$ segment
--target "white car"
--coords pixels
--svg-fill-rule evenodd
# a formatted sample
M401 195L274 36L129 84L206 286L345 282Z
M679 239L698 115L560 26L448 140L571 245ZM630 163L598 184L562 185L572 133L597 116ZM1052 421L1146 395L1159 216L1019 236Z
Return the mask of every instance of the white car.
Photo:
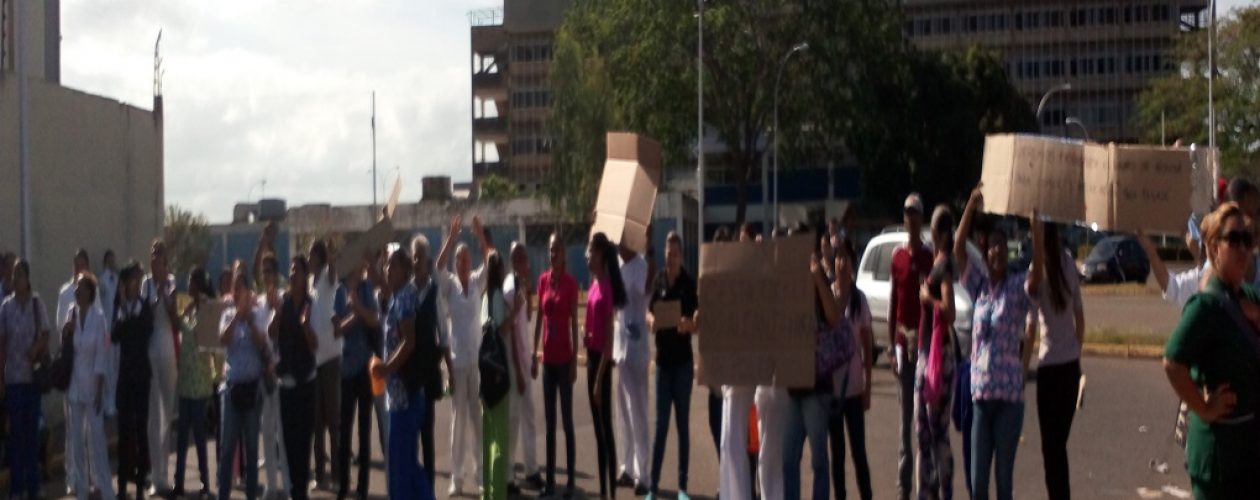
M893 251L898 247L908 242L908 232L899 229L878 235L868 243L858 269L857 286L867 296L873 319L887 324L891 289L890 267ZM962 286L956 283L954 287L956 316L954 325L964 349L969 349L972 323L972 299ZM979 251L972 243L968 242L967 247L970 264L982 272L987 272L985 260ZM925 233L923 237L924 244L930 251L932 246L929 235Z

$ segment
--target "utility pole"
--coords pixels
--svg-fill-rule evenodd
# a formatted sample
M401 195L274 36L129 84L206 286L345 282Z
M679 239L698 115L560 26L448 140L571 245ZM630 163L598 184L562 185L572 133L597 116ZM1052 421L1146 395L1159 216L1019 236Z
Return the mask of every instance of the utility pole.
M696 174L697 182L698 220L697 238L695 245L698 256L700 247L704 242L705 229L704 198L705 183L704 124L703 71L704 43L703 30L704 8L704 0L697 0L698 9L697 93L698 114L697 131L697 170Z
M25 45L25 7L28 2L18 1L13 3L14 9L14 51L18 89L18 107L20 191L21 247L22 259L32 258L32 224L31 220L32 204L30 189L30 137L28 91L28 55Z
M371 122L372 144L372 175L373 197L373 201L372 210L374 214L377 210L378 201L377 196L377 177L376 154L376 138L375 115L375 93L373 90L372 95L372 113Z

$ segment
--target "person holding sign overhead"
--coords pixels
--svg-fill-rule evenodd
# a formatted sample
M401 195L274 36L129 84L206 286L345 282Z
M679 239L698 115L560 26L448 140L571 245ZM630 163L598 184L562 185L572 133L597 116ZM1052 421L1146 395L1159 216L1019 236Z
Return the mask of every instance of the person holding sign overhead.
M989 232L986 258L988 277L969 262L967 255L965 236L970 234L972 223L984 204L981 190L978 186L973 192L960 222L953 250L962 284L974 300L971 366L971 402L973 410L971 480L974 500L988 499L991 466L996 477L997 499L1006 500L1012 499L1014 465L1023 424L1025 375L1031 351L1031 340L1025 338L1025 320L1039 297L1044 275L1044 263L1047 257L1040 217L1035 210L1030 216L1033 256L1030 271L1008 269L1006 234L996 227ZM1054 305L1048 301L1042 307Z
M1191 412L1187 429L1186 450L1187 468L1195 498L1209 500L1251 497L1260 489L1260 477L1254 473L1260 465L1260 433L1255 416L1260 388L1260 346L1257 342L1256 319L1260 314L1260 294L1244 283L1254 246L1254 235L1240 205L1231 202L1220 205L1203 223L1205 251L1212 268L1207 285L1186 304L1180 321L1165 345L1164 366L1170 385Z
M686 500L689 448L689 417L691 394L694 378L692 343L691 337L697 330L694 318L698 305L696 282L682 266L683 243L678 233L671 231L666 238L665 253L665 267L656 280L656 289L651 298L652 314L650 321L653 325L657 355L656 416L649 499L657 494L669 429L671 406L676 412L676 425L678 432L679 472L678 497Z

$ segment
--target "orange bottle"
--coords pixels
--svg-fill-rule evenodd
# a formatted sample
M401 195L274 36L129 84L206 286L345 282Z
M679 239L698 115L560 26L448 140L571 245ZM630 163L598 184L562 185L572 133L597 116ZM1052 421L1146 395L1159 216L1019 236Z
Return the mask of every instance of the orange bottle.
M377 377L375 374L374 368L382 363L381 359L379 357L373 356L369 363L369 372L372 388L372 392L374 396L381 396L385 391L386 383L384 377Z

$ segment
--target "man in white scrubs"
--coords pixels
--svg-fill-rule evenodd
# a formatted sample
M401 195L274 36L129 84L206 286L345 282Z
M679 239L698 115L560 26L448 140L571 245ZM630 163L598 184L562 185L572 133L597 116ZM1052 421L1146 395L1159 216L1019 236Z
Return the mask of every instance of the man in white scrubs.
M615 398L617 407L616 412L622 441L618 486L634 488L636 497L648 494L647 484L650 477L648 459L650 451L648 443L649 432L647 420L648 404L648 369L650 354L646 325L647 309L651 291L651 266L641 255L624 246L619 246L620 268L627 298L626 304L616 316L613 358L616 364L618 375Z
M177 416L176 385L177 380L176 361L176 336L178 321L175 298L175 277L168 271L167 248L165 242L158 238L151 246L150 265L151 273L142 284L142 298L150 304L154 312L154 330L150 340L149 355L152 370L148 430L151 473L149 496L167 496L171 491L167 460L172 447L169 438L171 425Z
M470 252L465 244L457 242L462 231L461 217L457 215L452 220L449 233L439 255L435 272L441 296L445 299L450 324L449 341L452 370L449 383L453 401L451 438L452 461L451 467L452 473L448 497L463 494L463 468L468 449L472 450L476 483L480 492L483 477L482 462L482 423L479 384L478 359L481 336L483 295L486 285L486 275L484 265L473 271ZM479 218L474 217L474 234L483 253L483 260L493 249L487 240ZM455 273L447 270L453 253L455 257ZM470 431L471 435L470 443L463 439Z
M532 489L541 489L544 485L536 459L536 436L534 422L535 415L532 394L532 378L527 376L520 385L513 379L511 386L509 435L508 452L509 470L514 471L518 450L520 452L524 469L525 484ZM529 298L531 275L527 251L524 245L514 241L511 248L510 256L513 273L504 283L504 295L508 304L515 303L517 294L524 294L526 306L520 309L515 319L516 332L529 332L532 313L532 303ZM523 365L519 370L508 370L514 379L518 372L529 374L533 355L528 334L515 334L517 358ZM519 490L512 480L508 490ZM509 475L514 477L514 472Z
M49 329L56 332L68 322L71 307L75 304L75 295L78 277L82 274L90 271L90 260L87 251L81 248L76 251L73 260L73 270L71 278L60 289L55 317L57 329ZM67 495L71 496L75 495L74 487L79 473L73 461L65 459ZM57 352L60 344L60 335L53 335L49 337L55 345L50 347L49 352ZM71 457L71 441L67 440L64 457ZM65 416L69 414L69 407L67 403L63 408Z

